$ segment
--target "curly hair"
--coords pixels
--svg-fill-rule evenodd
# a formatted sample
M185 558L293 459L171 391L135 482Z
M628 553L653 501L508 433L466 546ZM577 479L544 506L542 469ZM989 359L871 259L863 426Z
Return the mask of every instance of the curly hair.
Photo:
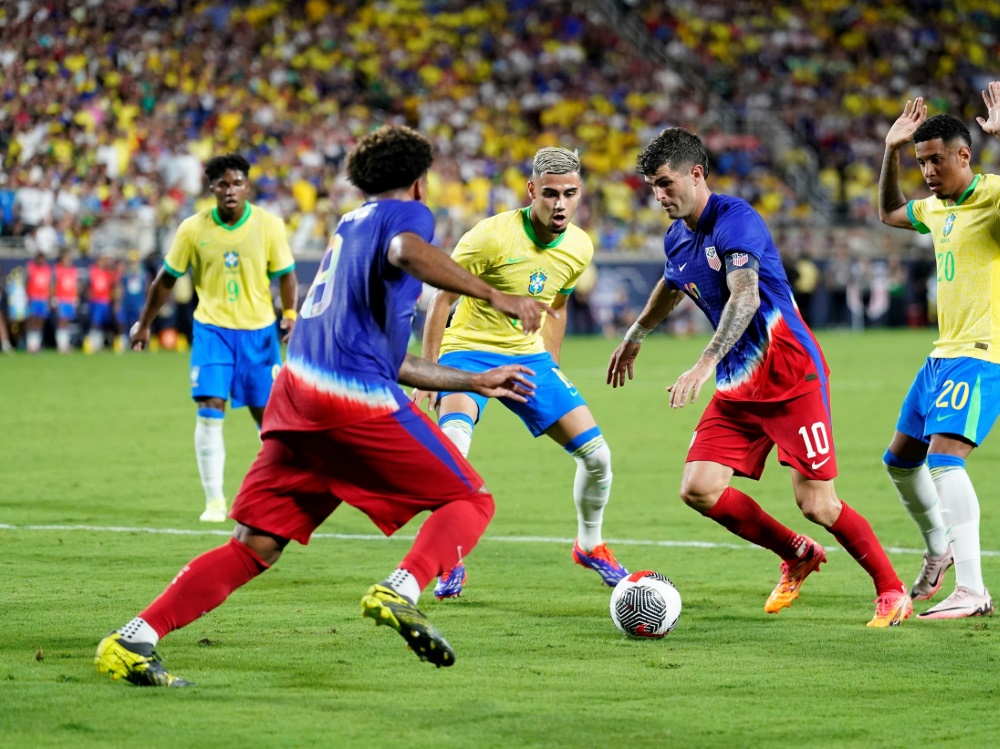
M246 158L238 153L227 153L213 158L208 161L205 167L204 172L207 179L211 182L219 178L229 169L240 171L247 176L249 175L250 165Z
M399 125L384 125L362 137L347 156L346 169L349 181L367 195L378 195L389 191L408 187L428 171L433 161L433 150L429 140L411 128Z
M943 143L948 144L959 138L970 148L972 144L970 131L964 122L957 117L947 114L939 114L929 118L914 131L913 139L914 143L924 142L937 139L941 139Z
M700 138L684 128L677 127L665 129L653 138L637 158L636 170L638 174L651 176L665 163L672 169L700 164L703 168L705 177L709 174L709 160L707 152Z

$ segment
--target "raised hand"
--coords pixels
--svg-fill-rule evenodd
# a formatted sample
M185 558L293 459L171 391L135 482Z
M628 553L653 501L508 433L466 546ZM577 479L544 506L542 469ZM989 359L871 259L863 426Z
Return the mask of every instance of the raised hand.
M988 114L988 118L977 117L977 121L981 127L985 132L1000 138L1000 81L991 81L988 87L988 91L983 91L982 95L987 108Z
M927 119L927 108L921 96L912 101L907 100L903 112L890 129L885 138L886 147L891 150L898 149L912 140L914 132Z

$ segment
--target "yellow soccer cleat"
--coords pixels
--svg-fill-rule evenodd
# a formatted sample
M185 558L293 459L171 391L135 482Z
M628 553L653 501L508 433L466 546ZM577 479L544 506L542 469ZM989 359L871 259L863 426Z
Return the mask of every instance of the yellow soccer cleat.
M120 633L113 631L99 643L95 659L98 673L107 674L114 680L124 679L129 682L141 686L186 687L194 684L174 676L167 671L152 646L146 643L134 643L122 640Z
M781 578L765 603L764 612L775 614L782 609L789 606L799 595L799 590L802 584L809 574L818 570L820 565L827 561L824 548L811 539L805 536L800 536L801 543L805 545L805 549L797 559L792 561L783 561L781 565Z
M414 605L387 585L379 583L370 587L361 600L362 616L374 619L376 625L388 625L397 631L422 661L427 661L438 667L454 665L455 659L454 650L441 634Z
M867 627L880 628L899 626L904 619L909 618L913 611L912 600L904 588L900 590L881 594L876 600L876 609L875 614L871 621L867 623Z

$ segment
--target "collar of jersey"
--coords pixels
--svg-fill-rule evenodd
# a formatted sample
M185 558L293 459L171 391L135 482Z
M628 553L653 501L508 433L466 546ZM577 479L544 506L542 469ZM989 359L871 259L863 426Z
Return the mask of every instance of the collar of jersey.
M216 224L222 228L230 231L234 231L243 225L248 219L251 213L251 203L246 200L244 213L237 223L231 226L224 223L219 216L217 207L212 209L211 215Z
M970 184L955 203L954 208L960 205L973 193L982 177L982 174L977 174Z
M565 232L558 235L552 242L545 244L540 241L533 227L530 216L530 206L521 209L522 224L526 234L535 245L542 249L549 249L558 246L565 236Z

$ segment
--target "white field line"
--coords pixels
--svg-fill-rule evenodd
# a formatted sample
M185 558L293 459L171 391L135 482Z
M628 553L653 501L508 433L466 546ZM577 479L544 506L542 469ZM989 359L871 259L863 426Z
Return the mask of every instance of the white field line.
M145 533L163 535L204 536L230 536L232 531L220 529L187 529L77 525L16 525L0 523L0 530L15 531L80 531L106 533ZM759 550L757 546L748 544L640 539L606 539L612 546L638 546L680 548ZM397 534L390 538L377 534L314 533L312 539L325 539L372 541L413 541L415 536ZM571 538L524 536L484 536L481 542L555 544L570 545L575 541ZM897 547L886 547L887 552L895 554L924 554L924 549ZM1000 550L981 550L982 557L1000 557ZM841 551L838 547L823 545L827 551Z

